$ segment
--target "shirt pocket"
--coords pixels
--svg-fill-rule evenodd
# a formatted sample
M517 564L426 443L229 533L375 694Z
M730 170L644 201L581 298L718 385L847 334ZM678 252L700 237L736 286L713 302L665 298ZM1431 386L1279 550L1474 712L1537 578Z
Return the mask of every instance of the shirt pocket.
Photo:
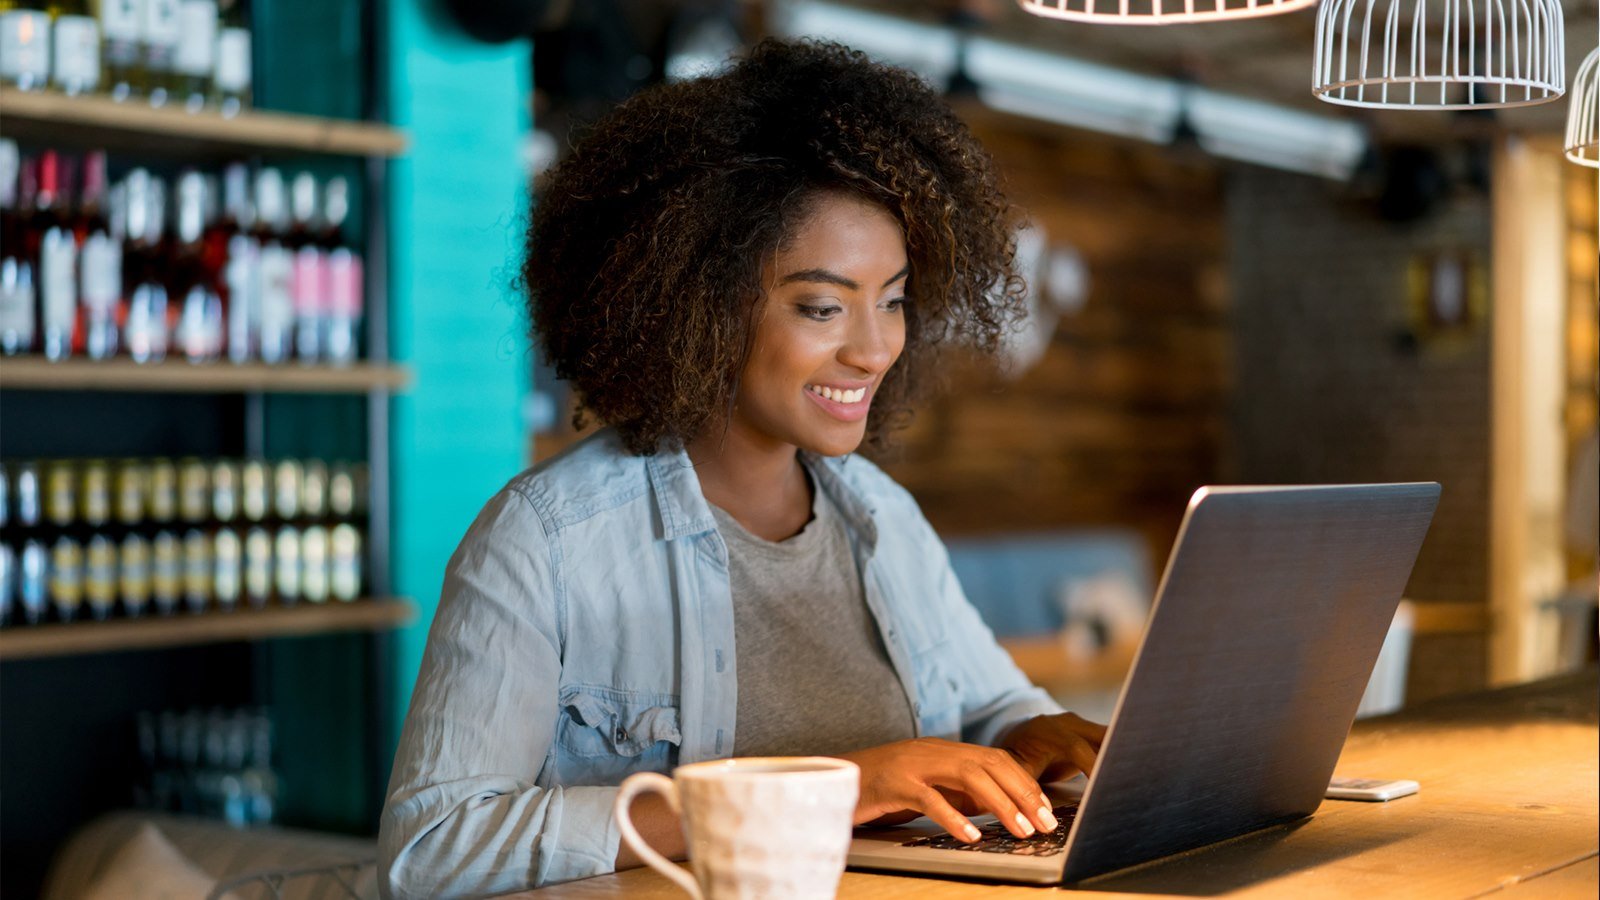
M560 717L556 736L558 779L561 784L616 784L628 775L640 771L666 772L675 764L681 739L678 705L671 696L633 693L610 689L574 686L563 689L560 699Z

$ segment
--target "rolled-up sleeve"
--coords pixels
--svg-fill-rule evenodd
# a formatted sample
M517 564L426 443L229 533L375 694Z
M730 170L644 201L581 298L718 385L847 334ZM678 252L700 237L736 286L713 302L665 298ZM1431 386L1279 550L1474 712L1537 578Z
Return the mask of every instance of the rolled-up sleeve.
M558 554L528 498L509 488L488 503L452 557L395 760L379 834L380 887L391 900L492 895L612 871L620 838L610 810L615 787L537 787L536 781L555 737L562 652L563 597Z

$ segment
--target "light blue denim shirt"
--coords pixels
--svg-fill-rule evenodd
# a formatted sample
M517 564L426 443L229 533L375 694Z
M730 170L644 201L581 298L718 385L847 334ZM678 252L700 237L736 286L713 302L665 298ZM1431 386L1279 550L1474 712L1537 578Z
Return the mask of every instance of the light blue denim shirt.
M559 457L520 475L488 502L451 558L394 766L380 831L380 881L388 898L492 895L612 871L620 836L611 811L616 786L629 774L729 756L736 741L735 627L725 547L686 453L629 456L614 432L604 431ZM1061 708L1022 676L962 594L941 542L908 493L863 457L812 459L816 480L848 520L866 599L922 734L989 744L1011 724Z

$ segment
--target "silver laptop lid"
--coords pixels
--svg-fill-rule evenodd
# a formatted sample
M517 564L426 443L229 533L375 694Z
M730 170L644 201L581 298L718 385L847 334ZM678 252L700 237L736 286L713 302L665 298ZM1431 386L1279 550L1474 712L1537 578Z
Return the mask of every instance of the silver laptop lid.
M1201 488L1191 499L1141 643L1066 848L1063 881L1072 882L1310 815L1320 803L1441 493L1438 483L1376 485Z

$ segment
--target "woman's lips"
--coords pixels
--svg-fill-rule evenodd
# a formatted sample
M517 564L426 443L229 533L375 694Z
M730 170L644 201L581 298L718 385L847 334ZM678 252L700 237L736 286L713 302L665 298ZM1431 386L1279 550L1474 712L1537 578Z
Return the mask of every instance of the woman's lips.
M867 416L872 398L872 390L869 388L865 397L858 402L847 404L828 399L809 389L802 390L804 394L831 416L840 421L847 422L858 422Z

